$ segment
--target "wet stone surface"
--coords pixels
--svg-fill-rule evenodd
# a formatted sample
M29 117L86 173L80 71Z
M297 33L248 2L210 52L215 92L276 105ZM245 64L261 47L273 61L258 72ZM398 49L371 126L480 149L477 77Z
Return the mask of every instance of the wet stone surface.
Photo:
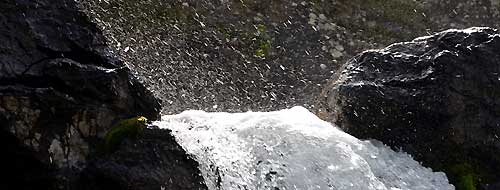
M407 41L417 37L450 28L462 28L476 26L487 26L498 28L499 10L498 0L413 1L409 0L329 0L302 1L296 0L270 1L266 0L153 0L147 1L119 0L91 1L81 1L82 6L104 32L113 49L140 77L156 95L164 101L163 113L178 113L184 110L195 109L210 111L225 111L272 110L299 105L315 110L315 99L330 79L349 58L366 49L380 48L395 42Z
M500 92L498 87L500 83L499 75L500 71L500 32L490 28L470 28L463 30L449 30L430 36L418 38L413 41L395 44L383 49L367 51L356 56L346 63L345 68L339 78L330 82L330 87L324 90L324 119L336 123L347 132L361 139L377 139L396 149L401 149L411 154L415 159L436 170L446 171L452 183L459 184L465 175L471 175L471 183L479 189L495 189L494 184L500 182L499 169L500 159L497 155L500 151Z
M143 146L132 154L121 154L113 155L113 162L120 163L128 161L130 155L136 155L143 170L136 170L125 178L114 178L106 183L109 176L97 175L82 186L77 185L87 170L98 171L101 167L90 166L88 161L97 159L96 151L102 136L114 123L127 118L138 116L144 116L152 120L158 119L160 110L159 100L139 82L122 62L112 56L101 32L78 8L74 0L45 0L29 1L7 0L0 2L0 108L0 138L2 161L0 167L5 174L0 181L0 189L76 189L84 187L95 189L106 189L111 183L128 184L107 189L160 189L173 173L179 178L188 177L168 183L174 189L189 188L191 183L202 188L201 179L192 176L197 174L195 162L189 161L186 155L173 140L166 141L173 138L167 131L157 132L151 135L146 134L136 146L142 145L144 141L164 147L172 147L175 151L149 146ZM102 167L111 173L130 169L135 166L117 164L121 167ZM160 161L167 166L159 169L155 164ZM137 183L130 187L126 180L132 180ZM149 141L162 141L162 143L154 143Z

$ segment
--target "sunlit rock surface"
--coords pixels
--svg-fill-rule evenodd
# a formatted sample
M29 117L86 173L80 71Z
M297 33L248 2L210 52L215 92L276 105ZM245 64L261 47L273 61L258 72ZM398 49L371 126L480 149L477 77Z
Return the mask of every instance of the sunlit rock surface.
M196 160L200 163L200 169L209 189L319 189L396 190L400 189L437 190L455 189L449 183L444 173L434 172L427 168L422 167L407 154L393 151L380 143L359 140L345 133L328 123L319 119L303 107L295 107L291 109L272 112L222 113L209 113L201 111L186 111L178 115L163 116L161 121L154 123L162 128L170 129L183 148Z

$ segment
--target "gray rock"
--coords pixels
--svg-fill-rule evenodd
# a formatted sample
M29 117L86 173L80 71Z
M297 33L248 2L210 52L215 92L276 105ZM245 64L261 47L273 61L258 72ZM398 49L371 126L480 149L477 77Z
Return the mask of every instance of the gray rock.
M458 184L463 174L474 173L474 183L479 186L499 180L500 160L500 87L500 32L490 28L470 28L463 30L449 30L408 42L394 44L384 49L367 51L356 56L346 63L339 78L331 81L330 87L325 89L323 103L325 103L323 113L329 120L336 123L347 132L359 138L380 140L396 149L401 149L411 154L415 159L436 170L445 170L453 183Z
M300 105L315 111L314 101L331 77L347 60L363 50L384 47L392 43L411 40L416 37L451 28L463 28L475 26L487 26L499 29L500 7L497 0L459 0L447 1L425 0L316 0L312 1L286 0L275 1L265 0L150 0L146 1L124 0L109 0L103 1L81 0L82 6L103 31L112 46L115 53L123 58L157 96L165 102L163 113L178 113L188 109L199 109L209 111L223 111L274 110Z

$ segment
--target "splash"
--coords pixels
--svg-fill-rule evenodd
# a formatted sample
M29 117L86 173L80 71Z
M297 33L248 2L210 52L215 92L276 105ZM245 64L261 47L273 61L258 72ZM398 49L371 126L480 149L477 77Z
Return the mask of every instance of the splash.
M342 190L346 189L367 190L430 190L438 189L442 190L455 189L449 183L444 173L436 172L422 166L407 154L393 151L380 143L368 141L362 141L345 133L331 124L320 119L303 107L295 107L290 109L272 112L222 113L209 113L201 111L186 111L177 115L162 116L162 120L154 123L162 128L170 129L182 147L200 163L200 169L208 187L212 190L220 189L225 190L239 189L243 190L266 189L280 190L291 189L329 189Z

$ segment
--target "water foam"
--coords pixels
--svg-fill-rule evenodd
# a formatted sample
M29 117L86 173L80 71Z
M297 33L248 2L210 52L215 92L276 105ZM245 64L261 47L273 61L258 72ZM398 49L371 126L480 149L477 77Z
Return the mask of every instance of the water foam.
M423 190L431 189L450 190L454 188L448 181L444 173L436 172L422 166L407 154L393 151L380 143L359 140L327 122L321 120L303 107L295 107L290 109L272 112L222 113L209 113L201 111L186 111L177 115L162 116L162 121L154 123L161 128L170 129L181 146L200 163L200 169L208 187L212 190L219 189L227 190L238 189L278 189L282 190L291 189L380 190L404 190L408 189Z

